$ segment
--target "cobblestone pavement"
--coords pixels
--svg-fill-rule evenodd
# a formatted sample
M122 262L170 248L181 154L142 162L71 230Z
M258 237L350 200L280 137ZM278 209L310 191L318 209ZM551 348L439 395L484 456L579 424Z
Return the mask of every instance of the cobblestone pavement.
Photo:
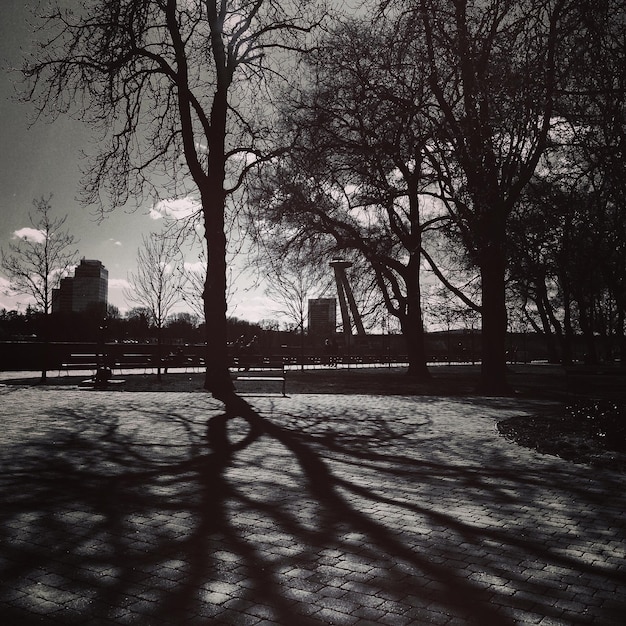
M203 393L137 393L66 388L8 387L0 387L2 430L0 437L0 623L5 624L282 624L290 626L324 624L623 624L626 606L626 497L622 475L579 466L523 449L500 437L494 425L499 419L535 411L540 405L517 399L301 395L284 398L250 398L261 418L224 418L220 404Z

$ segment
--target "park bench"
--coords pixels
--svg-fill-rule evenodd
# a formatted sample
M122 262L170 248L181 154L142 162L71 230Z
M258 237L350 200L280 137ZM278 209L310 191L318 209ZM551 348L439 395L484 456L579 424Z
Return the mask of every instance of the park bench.
M159 362L155 355L144 353L124 353L117 356L115 360L115 367L120 370L127 369L138 369L143 368L144 372L149 369L158 368ZM163 355L160 360L160 365L165 374L172 368L184 368L186 372L204 366L204 358L194 355L186 355L181 353Z
M113 358L94 353L72 353L65 358L61 365L61 369L67 373L72 370L90 370L94 373L105 363L112 369L139 368L146 368L154 366L149 354L123 354Z
M110 365L103 365L102 357L96 354L89 354L81 353L79 354L71 354L62 365L62 370L63 368L68 376L70 370L78 371L85 370L91 370L91 374L89 378L81 381L80 385L98 388L105 388L111 385L124 383L124 379L117 379L113 377L113 371Z
M152 355L145 353L122 353L121 355L117 355L114 361L113 366L121 372L125 369L143 369L145 373L148 368L156 367Z
M257 357L253 358L244 358L234 357L231 362L231 373L234 383L265 383L280 384L282 396L286 398L286 384L285 367L283 359L273 359L268 357L262 358Z
M103 355L96 353L73 353L65 355L58 370L69 375L70 371L88 370L95 376L96 371L105 364L112 370L117 370L122 374L124 370L143 369L145 374L149 369L154 369L159 365L155 356L149 353L141 352L125 352L116 354ZM177 354L164 356L161 360L161 366L166 374L169 367L185 368L185 371L204 366L204 358L194 355Z
M91 370L94 374L99 366L99 358L97 354L93 353L80 353L76 354L70 354L61 364L60 371L64 371L68 376L70 371L83 370Z
M203 357L192 354L193 355L186 355L183 353L177 353L175 354L170 354L162 358L161 363L165 373L167 373L168 369L175 368L184 368L185 372L193 371L199 368L205 367L205 361Z
M124 380L113 378L112 368L103 366L103 356L95 353L70 353L61 364L60 370L64 371L69 376L70 371L91 371L90 377L79 383L84 386L99 388L105 388L109 385L125 383Z

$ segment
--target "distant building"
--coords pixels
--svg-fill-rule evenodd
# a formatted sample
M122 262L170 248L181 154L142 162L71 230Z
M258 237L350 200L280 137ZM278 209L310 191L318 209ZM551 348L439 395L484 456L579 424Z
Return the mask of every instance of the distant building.
M318 336L328 336L333 335L336 331L336 298L318 298L318 299L308 299L308 325L310 334Z
M73 313L87 311L99 312L102 316L106 314L108 299L108 271L99 260L82 259L76 269L73 277L62 278L58 289L53 290L52 301L52 313Z

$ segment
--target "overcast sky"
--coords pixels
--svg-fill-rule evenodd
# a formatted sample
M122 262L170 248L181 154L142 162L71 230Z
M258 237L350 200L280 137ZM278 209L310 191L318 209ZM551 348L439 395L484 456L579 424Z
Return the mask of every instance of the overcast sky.
M81 149L90 139L88 129L79 122L64 118L54 123L40 121L31 126L32 109L27 105L15 102L13 82L17 77L7 69L20 66L23 51L31 45L32 34L27 24L28 6L36 3L23 0L1 0L0 34L0 146L0 246L5 249L16 231L29 226L28 213L33 210L33 200L51 195L54 216L68 215L67 227L79 240L78 249L81 257L101 260L109 272L109 301L123 310L128 308L122 288L129 272L135 270L137 250L143 233L160 230L162 221L156 219L155 207L149 204L134 212L118 210L99 222L90 210L76 201L79 194ZM232 299L232 314L253 321L270 317L275 306L264 298L262 289L255 289L250 281L240 278ZM24 308L28 301L25 296L13 297L5 295L6 278L0 271L0 309Z

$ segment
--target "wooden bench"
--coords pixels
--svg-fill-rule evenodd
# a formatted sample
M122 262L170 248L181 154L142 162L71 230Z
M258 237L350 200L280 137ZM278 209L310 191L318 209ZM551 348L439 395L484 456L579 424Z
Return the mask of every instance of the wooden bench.
M60 370L64 371L68 376L70 371L71 370L90 370L95 373L99 366L98 364L99 358L97 354L93 353L80 353L78 354L70 354L61 364Z
M275 360L267 358L260 359L246 358L234 358L231 363L231 374L234 382L280 383L282 396L286 398L286 383L285 368L283 360Z
M125 369L139 369L143 368L145 373L147 369L151 368L156 366L151 355L144 353L124 353L117 356L114 361L114 368L119 370L121 372Z
M183 369L187 372L205 366L204 358L195 355L175 354L167 354L161 357L160 362L155 355L144 353L125 353L115 358L115 367L121 371L124 369L138 369L143 368L144 372L149 369L156 369L160 365L164 374L168 374L168 369L176 368Z
M187 372L191 370L192 372L199 368L205 367L205 362L204 358L193 354L191 355L187 355L183 353L178 354L169 354L161 359L161 363L165 373L170 369L174 368L183 369Z
M98 372L107 366L111 370L118 370L121 374L123 369L142 368L146 369L153 366L150 360L150 355L144 354L124 354L116 358L96 353L72 353L65 358L61 364L60 371L64 371L68 376L70 371L91 370L94 381Z

